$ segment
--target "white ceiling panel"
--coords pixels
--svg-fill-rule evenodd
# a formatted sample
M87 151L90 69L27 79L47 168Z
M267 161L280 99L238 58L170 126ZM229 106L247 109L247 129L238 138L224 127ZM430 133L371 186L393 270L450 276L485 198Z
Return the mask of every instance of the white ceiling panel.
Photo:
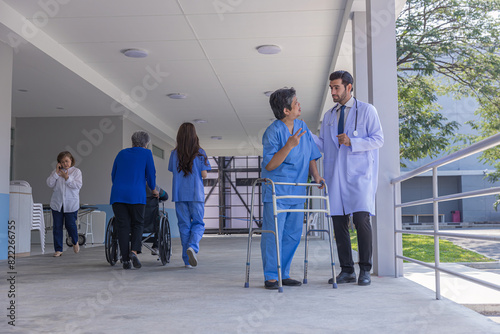
M194 28L198 38L202 39L247 38L269 38L269 41L277 37L288 37L338 35L338 21L341 17L343 12L340 10L326 10L324 11L282 12L264 13L247 13L228 15L225 20L221 20L215 15L203 15L189 16L188 19Z
M185 60L206 59L205 55L198 41L194 40L180 40L178 41L136 41L106 42L79 43L71 44L67 43L62 45L65 47L85 62L89 63L102 62L137 62L137 59L125 57L120 50L135 48L146 50L148 53L147 62L156 63L167 60Z
M209 13L216 14L220 14L222 20L227 15L234 13L263 12L303 11L317 10L318 11L336 9L341 9L345 7L345 1L317 0L279 0L265 1L265 4L261 1L230 0L226 1L214 1L178 0L182 8L186 14L204 14Z
M98 17L131 16L162 15L182 14L176 0L149 0L145 1L129 0L75 0L71 1L67 0L63 1L53 0L55 1L25 0L4 0L4 2L15 8L19 12L28 18L41 17L43 12L50 17L68 17L72 18L83 17Z
M201 43L208 56L212 59L222 59L226 60L237 59L259 59L266 58L270 59L275 58L302 57L317 57L330 55L332 51L332 47L331 43L336 40L336 36L328 35L329 36L293 37L276 37L271 40L267 38L251 39L231 39L209 40L202 40ZM273 55L262 55L256 50L257 46L271 44L278 45L282 50L279 54Z
M191 28L188 25L184 16L176 15L170 15L168 16L155 16L109 17L57 18L51 19L47 25L43 27L44 31L62 44L68 43L111 42L127 41L131 42L138 41L150 41L181 40L194 39Z

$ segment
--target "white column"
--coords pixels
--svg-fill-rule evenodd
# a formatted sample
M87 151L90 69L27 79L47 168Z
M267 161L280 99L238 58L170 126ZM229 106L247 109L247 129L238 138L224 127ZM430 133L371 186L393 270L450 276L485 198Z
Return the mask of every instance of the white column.
M368 64L367 35L366 26L367 22L366 17L366 12L356 11L358 12L353 12L352 23L352 28L353 32L352 36L353 56L353 66L354 88L354 96L361 101L369 101L368 88L369 83L368 78Z
M0 246L0 260L7 259L7 251L8 237L7 230L9 215L9 193L10 171L10 153L11 113L12 85L13 49L0 41L0 156L2 160L0 164Z
M395 276L395 265L394 254L395 250L394 231L395 221L401 224L400 218L395 218L394 212L395 194L394 189L390 182L394 178L399 176L399 152L397 79L395 21L395 0L367 0L368 69L369 95L369 101L377 108L384 132L384 145L380 150L380 162L378 192L376 198L376 215L373 220L374 241L373 258L375 274L381 276Z

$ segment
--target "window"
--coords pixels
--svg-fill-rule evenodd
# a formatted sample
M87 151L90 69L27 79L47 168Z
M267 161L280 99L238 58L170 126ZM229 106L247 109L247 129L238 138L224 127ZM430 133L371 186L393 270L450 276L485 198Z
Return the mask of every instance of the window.
M153 144L152 147L152 151L153 155L154 155L162 159L164 159L164 150L157 146Z

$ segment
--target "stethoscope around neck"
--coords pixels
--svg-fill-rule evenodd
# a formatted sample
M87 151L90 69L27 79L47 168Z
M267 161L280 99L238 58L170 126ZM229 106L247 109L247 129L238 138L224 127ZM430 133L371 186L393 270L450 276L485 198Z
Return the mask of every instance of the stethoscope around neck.
M355 128L352 134L353 134L354 137L357 137L358 135L357 127L358 113L358 102L356 98L354 97L353 97L355 101ZM331 123L329 125L333 126L333 122L329 122ZM332 112L333 114L333 110L332 108Z

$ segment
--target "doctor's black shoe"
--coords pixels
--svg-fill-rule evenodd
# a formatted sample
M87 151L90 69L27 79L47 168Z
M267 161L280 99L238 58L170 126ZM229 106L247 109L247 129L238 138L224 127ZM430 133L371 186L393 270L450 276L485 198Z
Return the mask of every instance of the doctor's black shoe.
M300 281L289 278L287 278L282 280L282 285L287 286L300 286L303 284Z
M371 284L371 280L370 273L369 271L365 271L361 270L360 273L358 280L358 285L362 286L366 286Z
M354 272L350 274L342 271L337 277L336 279L338 284L349 283L355 283L356 281L356 276L355 272ZM328 284L333 284L333 278L330 278L328 282Z
M131 252L129 256L131 260L134 267L138 269L142 267L142 265L139 260L136 254L132 252Z
M124 261L123 264L123 269L131 269L131 262L129 261Z
M265 288L268 289L275 290L279 288L279 284L277 280L273 282L268 280L266 281L265 282Z
M189 263L192 267L196 267L197 265L197 261L196 252L192 249L194 248L189 247L186 251L189 258Z

